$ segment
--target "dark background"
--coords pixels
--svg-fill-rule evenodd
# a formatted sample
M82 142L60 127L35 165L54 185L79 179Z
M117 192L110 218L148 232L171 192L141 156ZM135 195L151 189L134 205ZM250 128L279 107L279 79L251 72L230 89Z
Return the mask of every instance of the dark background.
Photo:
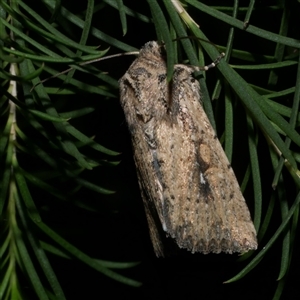
M213 254L206 255L192 254L182 250L174 257L156 259L151 244L136 177L128 130L118 102L110 100L105 106L101 103L97 126L102 129L96 137L102 141L109 137L103 135L112 133L113 140L108 143L116 143L116 149L122 153L122 162L113 173L113 183L118 182L121 186L116 195L107 200L107 206L116 205L117 209L115 214L84 216L79 212L80 223L87 226L86 231L80 226L89 246L87 250L92 256L115 261L141 261L140 265L129 270L120 271L124 275L142 282L143 286L139 288L132 288L116 282L73 262L63 262L66 273L61 276L70 299L78 297L82 285L82 298L97 298L108 294L110 298L131 299L267 299L272 299L278 283L277 278L279 273L281 256L281 239L277 241L262 261L242 279L234 283L224 284L224 282L238 273L249 261L238 262L239 255ZM207 37L216 44L225 45L229 26L204 14L199 15L191 9L190 14L200 25ZM257 54L272 55L275 44L236 29L234 47ZM128 32L123 40L139 49L147 41L156 39L154 29L151 24L136 24L135 19L128 17ZM276 11L271 14L265 7L275 3L259 1L250 23L256 26L278 33L281 11ZM299 250L299 240L296 241L290 272L281 299L296 299L299 292L299 259L297 254ZM270 162L263 159L268 156L265 142L260 140L259 147L264 197L268 202L271 192L271 183L273 175L270 171ZM119 78L125 73L133 58L127 57L104 63L102 69L109 68L109 73ZM258 252L264 246L281 222L280 211L277 204L266 236L259 246ZM267 84L268 71L256 72L240 72L253 84L263 86ZM100 21L106 24L112 35L121 38L121 32L116 29L115 21L118 17L115 12L107 12L107 19ZM290 69L281 75L277 89L284 89L295 83L290 80L295 80L295 69ZM290 36L299 37L297 13L293 12L291 17ZM242 167L249 159L238 159L234 166L235 172L243 174ZM143 0L138 5L135 0L134 8L148 15L148 8ZM208 87L212 88L215 71L210 71L208 78ZM251 208L251 189L247 189L246 198ZM207 5L225 5L224 1L210 1ZM242 140L244 128L237 128L237 134ZM241 145L236 145L236 151L242 151ZM247 5L248 1L241 1L240 6ZM101 133L108 126L110 131ZM90 228L94 228L87 236L86 233ZM291 195L296 192L291 188ZM232 63L240 63L233 59ZM263 208L265 213L267 202ZM114 120L109 118L114 114ZM84 276L77 276L78 272ZM243 15L238 16L243 20ZM115 123L115 118L120 121ZM70 274L76 274L73 278Z
M102 99L97 95L88 95L78 92L63 99L52 97L54 101L67 108L71 105L73 109L82 105L94 107L96 111L82 119L70 122L88 135L95 135L95 141L122 154L118 158L122 162L114 168L104 167L85 173L85 177L102 186L117 191L114 195L106 196L82 189L66 202L57 202L48 195L32 189L33 193L42 200L39 204L44 222L62 234L67 240L92 257L104 260L124 262L129 261L141 262L136 267L116 271L128 277L144 283L140 288L131 287L113 280L75 260L62 259L50 254L50 260L68 299L245 299L272 299L278 283L277 279L280 268L282 240L278 240L260 263L242 279L234 283L223 283L237 274L250 260L239 262L239 255L213 254L206 255L192 254L181 249L176 256L156 259L151 243L141 197L139 191L131 147L130 137L123 113L119 104L117 89L115 99ZM156 40L154 25L136 21L133 17L128 17L128 32L123 38L117 10L107 7L105 12L94 19L95 25L106 33L138 49L149 40ZM229 26L205 14L191 9L190 13L210 40L217 45L226 45ZM256 8L249 24L277 33L280 25L281 11L267 9L269 5L276 5L277 1L257 1ZM275 44L236 29L234 48L258 54L273 55ZM263 187L263 217L272 191L271 184L273 177L268 156L267 145L260 132L259 150ZM299 294L300 274L299 255L299 240L297 238L293 252L291 267L281 299L296 299ZM134 57L121 57L101 63L101 69L118 79L125 73ZM266 235L259 245L259 252L272 236L281 223L280 208L277 203ZM295 1L286 1L293 6L288 36L299 39L299 4ZM296 67L282 70L276 90L281 90L295 85ZM267 85L268 71L254 72L241 71L240 74L250 83L263 87ZM245 125L244 117L245 113L241 105L237 102L236 107L238 128L235 128L236 135L242 142ZM249 158L237 155L233 162L233 167L240 183ZM126 5L150 17L150 11L146 1L124 1ZM211 70L207 76L208 87L211 93L217 76L216 70ZM76 9L71 2L63 4L71 11L85 9L85 3L76 4ZM292 182L286 182L290 200L295 198L296 190ZM246 189L245 196L253 213L251 198L253 194L251 186ZM207 5L231 5L231 1L206 1ZM235 144L234 152L244 153L243 142ZM75 204L77 200L89 207L93 207L93 211L85 210ZM23 289L30 295L30 287L24 277ZM222 116L217 119L218 129L222 133ZM89 44L98 45L100 41L91 37ZM119 49L111 48L110 53L123 52ZM249 1L240 1L240 6L247 6ZM24 158L23 166L31 163ZM230 62L238 64L239 60L234 60ZM222 104L213 103L214 107ZM244 15L237 16L242 20ZM104 42L102 48L107 46Z

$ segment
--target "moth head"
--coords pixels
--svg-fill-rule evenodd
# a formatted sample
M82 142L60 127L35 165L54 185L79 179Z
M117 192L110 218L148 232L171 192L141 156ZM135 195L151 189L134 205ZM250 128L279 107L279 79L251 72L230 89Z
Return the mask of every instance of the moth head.
M164 53L164 48L161 44L160 46L157 41L150 41L145 44L140 51L139 56L140 57L144 57L150 60L157 60L157 58L162 58Z

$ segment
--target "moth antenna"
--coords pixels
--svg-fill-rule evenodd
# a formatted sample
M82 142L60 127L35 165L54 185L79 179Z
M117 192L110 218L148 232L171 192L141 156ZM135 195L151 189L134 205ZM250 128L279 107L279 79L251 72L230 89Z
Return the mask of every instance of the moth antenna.
M140 53L136 51L131 51L133 52L128 52L115 54L106 56L104 57L98 58L80 63L77 65L82 66L105 60L117 57L125 56L130 55L137 55ZM74 69L74 67L71 67L67 69L54 75L47 78L37 83L31 88L30 92L35 89L35 87L50 80L67 73Z
M212 68L216 67L216 66L221 60L222 59L225 57L225 53L223 51L211 64L201 67L195 67L195 70L200 71L207 71Z

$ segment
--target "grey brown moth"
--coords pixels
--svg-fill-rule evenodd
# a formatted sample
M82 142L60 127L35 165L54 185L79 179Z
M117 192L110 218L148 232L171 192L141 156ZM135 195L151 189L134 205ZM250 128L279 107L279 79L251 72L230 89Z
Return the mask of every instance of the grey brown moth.
M163 54L163 47L159 46L157 42L152 41L145 44L140 51L138 58L134 61L120 81L120 99L131 135L135 162L141 191L149 226L151 239L157 256L164 256L164 245L162 241L165 235L174 239L180 248L185 248L192 252L211 253L221 253L245 252L257 248L256 232L251 219L249 211L242 194L233 171L218 139L202 107L199 83L191 75L197 68L180 64L175 65L172 82L168 84L166 78L166 65Z

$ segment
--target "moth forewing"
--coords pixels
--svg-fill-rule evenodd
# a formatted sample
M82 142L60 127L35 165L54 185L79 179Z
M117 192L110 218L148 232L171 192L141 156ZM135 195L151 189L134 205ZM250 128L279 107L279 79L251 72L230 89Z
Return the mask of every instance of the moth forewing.
M172 85L168 84L166 80L166 65L162 52L163 48L153 41L145 44L138 57L131 65L126 73L120 80L121 102L132 138L134 157L152 241L156 255L161 257L164 253L162 239L163 232L175 240L179 247L188 249L192 252L212 253L221 253L245 252L257 248L256 233L246 204L232 169L211 125L201 105L200 87L198 81L193 78L194 67L183 65L175 65Z

